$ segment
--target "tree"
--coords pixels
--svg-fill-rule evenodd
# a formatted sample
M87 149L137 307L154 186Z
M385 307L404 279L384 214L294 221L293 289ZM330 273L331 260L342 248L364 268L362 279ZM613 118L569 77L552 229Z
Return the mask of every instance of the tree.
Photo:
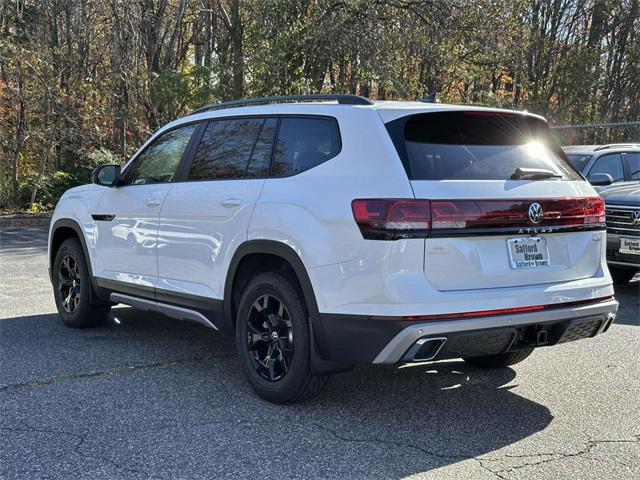
M354 93L381 99L419 99L435 91L443 101L523 108L545 115L553 122L574 123L638 120L640 114L640 0L471 0L465 3L440 0L136 0L6 0L0 4L0 208L51 208L61 190L85 181L94 163L115 156L124 162L154 129L202 104L241 97L326 92Z

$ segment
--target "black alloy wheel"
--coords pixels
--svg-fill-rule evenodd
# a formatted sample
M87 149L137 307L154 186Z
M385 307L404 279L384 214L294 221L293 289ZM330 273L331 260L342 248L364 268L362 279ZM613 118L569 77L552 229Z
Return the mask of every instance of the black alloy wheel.
M60 303L67 313L74 313L78 308L81 297L81 283L80 268L77 259L70 254L66 254L63 258L58 270L58 292Z
M274 295L270 294L263 294L252 305L247 318L247 345L250 355L251 363L258 374L263 378L271 382L276 382L282 379L288 372L292 363L294 354L294 342L291 316L284 302Z
M106 321L110 310L110 302L103 299L98 298L92 287L88 264L79 240L74 238L65 239L55 252L54 260L51 267L53 290L57 310L64 324L73 328L85 328L102 324Z
M244 288L238 303L236 318L236 343L246 377L253 390L263 399L277 404L292 403L310 399L318 395L327 383L328 375L319 372L314 374L311 370L312 348L310 316L302 290L295 276L290 271L265 271L254 276Z

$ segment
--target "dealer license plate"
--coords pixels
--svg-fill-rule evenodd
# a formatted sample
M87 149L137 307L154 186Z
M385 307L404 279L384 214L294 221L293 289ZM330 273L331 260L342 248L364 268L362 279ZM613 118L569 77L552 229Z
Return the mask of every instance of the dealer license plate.
M512 269L535 268L543 267L550 265L550 259L546 239L539 237L524 237L520 238L515 238L507 239L509 257Z
M640 255L640 239L625 238L621 238L620 243L619 252L625 254Z

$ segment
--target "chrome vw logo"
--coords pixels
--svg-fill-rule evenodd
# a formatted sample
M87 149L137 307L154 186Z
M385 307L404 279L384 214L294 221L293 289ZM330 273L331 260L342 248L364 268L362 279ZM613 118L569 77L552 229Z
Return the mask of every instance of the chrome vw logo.
M532 203L529 208L528 210L528 214L529 218L532 223L537 224L543 219L543 211L542 206L538 203Z
M640 223L640 210L635 210L637 211L632 212L631 217L632 223L635 225L639 225Z

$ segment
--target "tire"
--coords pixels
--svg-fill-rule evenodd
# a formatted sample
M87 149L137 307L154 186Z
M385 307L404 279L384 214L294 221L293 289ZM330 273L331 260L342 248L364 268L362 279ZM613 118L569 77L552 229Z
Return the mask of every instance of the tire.
M609 268L614 284L619 284L617 285L629 283L634 277L638 270L631 268L623 268L611 266Z
M513 352L475 357L468 357L464 358L464 361L474 366L487 369L491 369L504 368L521 362L529 356L533 351L533 349L524 349Z
M73 328L87 328L103 324L107 319L111 305L98 302L93 291L87 263L79 240L71 238L64 241L56 253L52 271L52 280L56 305L59 315L66 326Z
M328 376L314 376L311 372L311 352L309 314L303 294L296 280L286 273L273 271L259 274L246 286L239 303L236 325L236 344L246 377L253 390L262 398L275 404L295 403L315 397L322 391L328 380Z

